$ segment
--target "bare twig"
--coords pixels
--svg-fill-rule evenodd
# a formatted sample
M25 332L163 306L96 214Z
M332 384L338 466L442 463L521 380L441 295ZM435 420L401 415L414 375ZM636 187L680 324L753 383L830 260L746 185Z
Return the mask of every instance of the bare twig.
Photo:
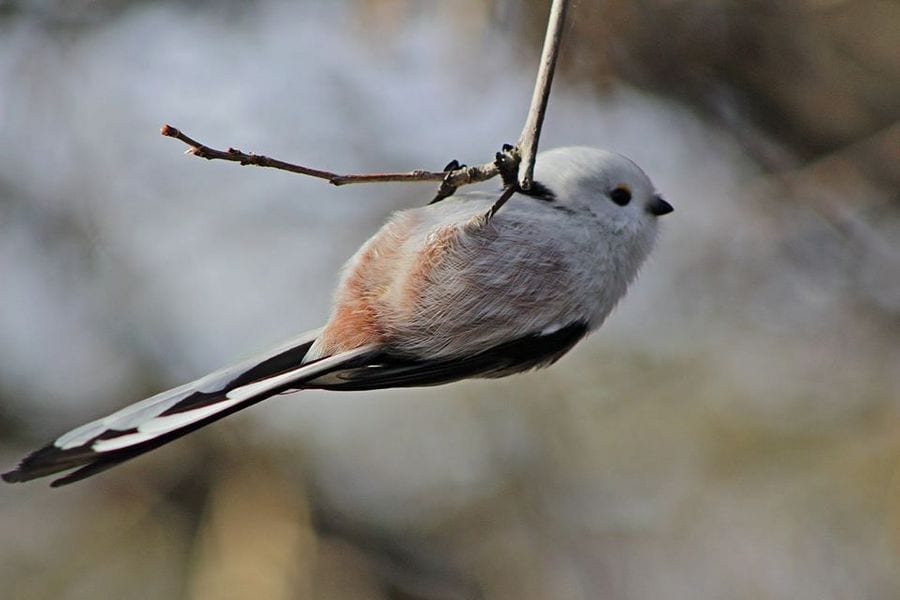
M340 174L295 164L257 154L248 153L232 148L222 151L207 146L186 135L178 129L169 125L163 125L160 130L161 135L177 139L189 146L187 153L210 160L216 159L237 162L243 165L251 165L278 169L323 179L336 186L359 183L388 182L415 182L440 181L450 189L455 189L461 186L487 180L497 175L499 171L494 163L441 171L418 170L399 173Z
M518 189L518 186L514 184L510 184L505 186L502 193L485 215L485 220L490 220L499 210L512 196Z
M217 159L288 171L323 179L336 186L355 183L429 181L440 181L441 185L432 203L437 202L451 195L461 186L488 180L503 172L504 192L486 216L489 220L517 189L528 190L532 183L534 165L540 133L549 98L552 81L560 47L568 0L553 0L532 99L524 127L515 147L505 146L503 151L497 154L495 161L471 167L459 166L454 160L442 171L417 170L399 173L340 174L290 163L262 155L246 153L231 147L224 151L211 148L191 138L176 128L166 125L161 128L161 135L178 139L189 146L188 153L210 160Z
M568 4L568 0L553 0L551 7L539 68L531 103L524 127L517 143L521 156L518 175L518 184L521 189L526 190L530 189L539 139L559 52Z

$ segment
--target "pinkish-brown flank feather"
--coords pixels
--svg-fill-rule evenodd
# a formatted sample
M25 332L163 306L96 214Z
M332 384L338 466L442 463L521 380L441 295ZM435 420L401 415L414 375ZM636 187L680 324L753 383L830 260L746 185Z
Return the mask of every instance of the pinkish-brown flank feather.
M317 344L322 355L328 355L383 341L384 328L381 322L383 305L382 298L391 282L402 245L409 236L415 220L410 213L402 213L367 243L350 266L338 291L334 310L328 323L320 335Z

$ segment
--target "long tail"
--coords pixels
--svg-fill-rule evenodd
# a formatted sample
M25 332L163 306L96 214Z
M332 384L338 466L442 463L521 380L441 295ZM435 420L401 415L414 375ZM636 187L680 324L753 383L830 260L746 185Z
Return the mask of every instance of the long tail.
M61 436L52 443L26 456L16 468L2 475L6 482L22 482L73 469L78 469L50 484L57 487L84 479L165 444L204 426L279 393L302 388L304 383L338 369L356 364L372 351L367 347L304 363L303 359L318 334L315 330L261 357L214 373L195 381L136 403L106 417L79 427Z
M338 390L367 390L394 387L437 385L470 377L497 377L552 364L589 331L586 323L574 322L565 326L526 335L473 354L430 359L398 355L378 346L368 346L306 362L305 357L319 332L311 332L265 355L139 402L99 420L87 424L61 436L51 444L25 457L15 469L2 475L6 482L21 482L73 469L77 470L53 482L54 487L79 481L165 444L208 424L279 393L306 388Z

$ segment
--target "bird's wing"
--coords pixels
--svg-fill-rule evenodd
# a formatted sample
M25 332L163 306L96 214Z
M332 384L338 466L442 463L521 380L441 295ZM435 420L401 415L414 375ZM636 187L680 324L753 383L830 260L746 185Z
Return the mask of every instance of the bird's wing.
M585 323L575 322L562 327L525 336L496 345L486 350L464 356L436 359L403 357L384 349L369 359L369 363L362 365L347 364L305 381L304 387L346 391L366 390L396 387L412 387L438 385L467 378L482 377L499 377L549 365L556 361L588 333L589 329Z
M300 387L305 379L318 376L340 366L357 366L361 357L373 354L373 349L361 348L304 364L302 360L319 331L314 331L257 358L206 376L193 382L140 401L110 415L77 428L61 436L57 440L25 457L16 468L2 475L6 482L22 482L78 467L81 469L53 482L55 486L74 482L109 468L162 445L210 423L276 394Z

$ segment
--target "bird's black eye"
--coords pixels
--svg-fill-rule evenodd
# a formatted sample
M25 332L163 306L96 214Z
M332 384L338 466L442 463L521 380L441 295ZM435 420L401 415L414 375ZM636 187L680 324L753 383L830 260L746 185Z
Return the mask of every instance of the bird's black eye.
M610 193L611 200L616 204L620 206L626 206L630 201L632 197L631 191L625 186L620 185L614 188Z

